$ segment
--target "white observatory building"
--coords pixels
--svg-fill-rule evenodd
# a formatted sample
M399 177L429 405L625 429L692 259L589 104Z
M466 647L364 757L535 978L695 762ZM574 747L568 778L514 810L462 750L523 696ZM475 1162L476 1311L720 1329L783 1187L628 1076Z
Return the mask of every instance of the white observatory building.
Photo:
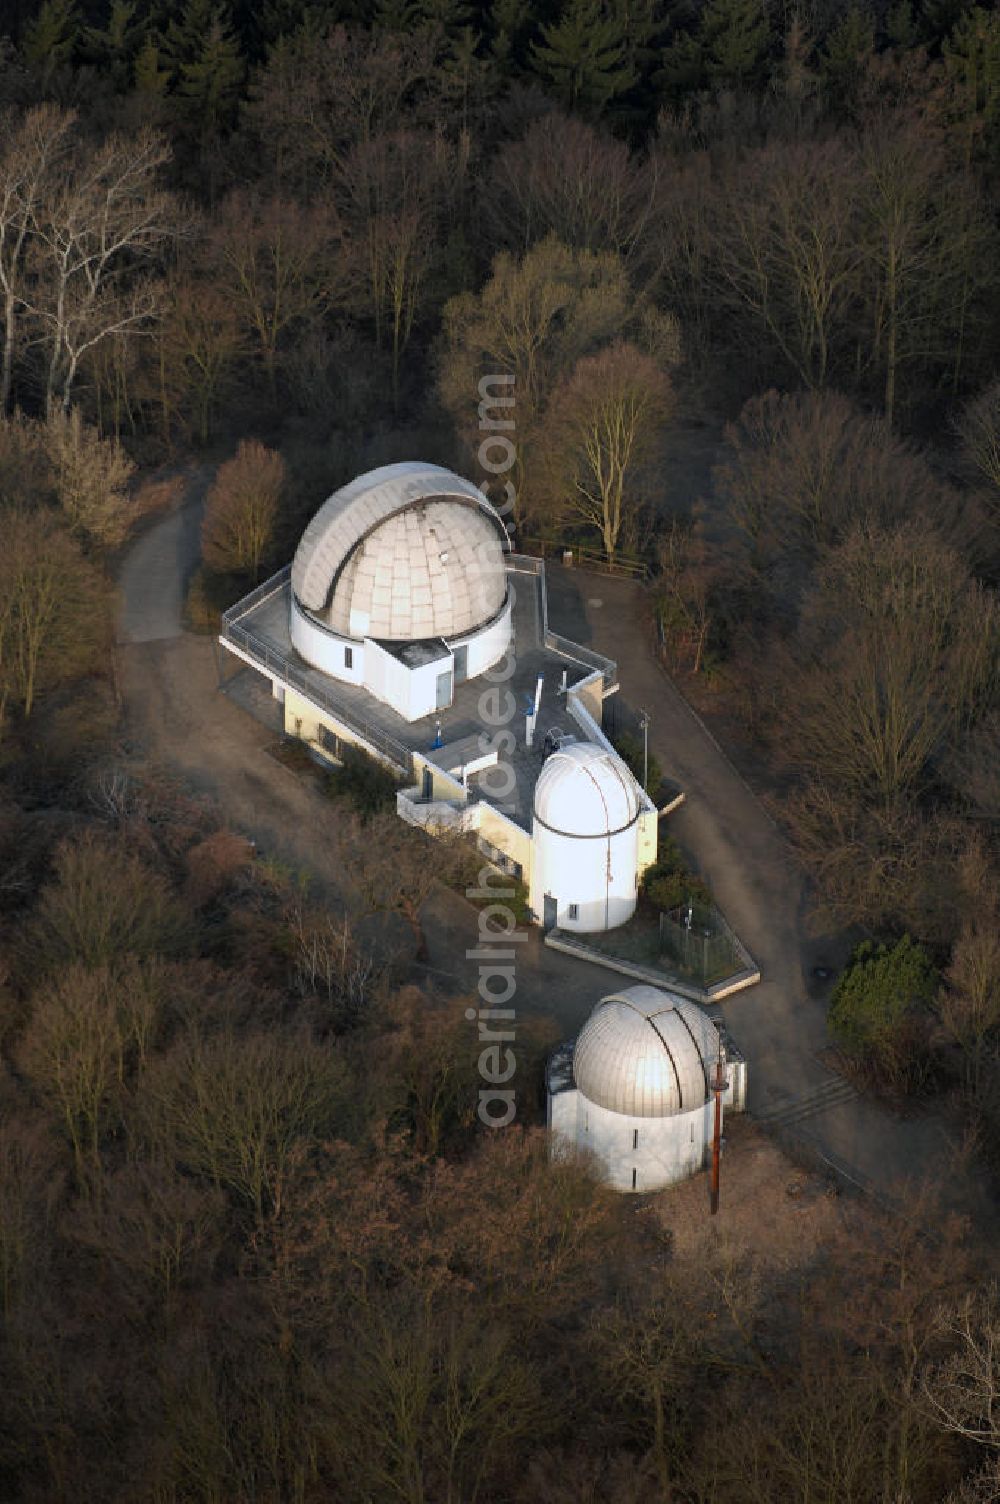
M575 741L558 749L546 759L534 791L532 830L534 850L530 891L531 908L539 914L549 905L548 920L569 931L603 931L625 923L636 910L639 874L639 820L642 808L640 787L619 758L596 743Z
M535 922L578 932L607 930L627 921L635 909L640 875L657 857L657 812L602 730L603 704L618 689L614 662L550 630L543 560L513 553L502 517L477 485L440 466L416 461L386 465L351 480L328 497L305 528L292 562L223 613L219 641L225 651L255 672L234 675L255 714L280 719L283 732L306 743L316 759L337 766L348 748L358 748L390 769L398 781L397 814L431 833L468 833L490 866L525 885Z
M290 636L301 658L334 679L362 686L410 722L451 706L456 684L485 672L503 656L511 639L511 612L504 555L507 536L502 520L478 487L435 465L395 464L367 473L334 493L309 522L297 549L291 569Z
M607 1184L620 1191L652 1192L692 1176L705 1167L713 1136L714 1102L711 1086L720 1051L720 1033L713 1020L695 1003L653 986L637 985L600 1000L574 1043L560 1046L550 1058L546 1072L547 1116L554 1154L581 1151L591 1154ZM722 1095L723 1109L741 1112L746 1102L746 1064L730 1045L726 1053L727 1086Z

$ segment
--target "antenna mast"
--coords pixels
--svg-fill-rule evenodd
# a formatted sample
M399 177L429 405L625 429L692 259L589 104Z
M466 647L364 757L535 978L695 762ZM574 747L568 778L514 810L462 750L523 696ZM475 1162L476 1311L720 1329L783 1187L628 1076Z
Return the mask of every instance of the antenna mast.
M725 1061L723 1037L723 1028L721 1024L716 1026L718 1031L718 1051L712 1087L714 1098L714 1124L710 1189L710 1214L714 1216L718 1213L719 1205L722 1111L722 1096L729 1084L725 1074Z

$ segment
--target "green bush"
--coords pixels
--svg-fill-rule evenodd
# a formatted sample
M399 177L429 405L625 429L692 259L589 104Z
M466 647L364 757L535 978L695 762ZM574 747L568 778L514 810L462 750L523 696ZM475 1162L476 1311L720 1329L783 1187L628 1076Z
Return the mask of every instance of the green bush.
M356 746L344 745L341 757L341 766L330 773L328 779L328 790L333 797L347 799L363 819L367 819L381 810L395 808L395 797L401 783L388 768Z
M627 732L613 738L613 744L619 755L626 764L639 784L643 787L643 773L644 751L642 738ZM647 793L652 793L658 790L663 780L662 768L651 752L648 758L646 782L644 786Z
M912 1091L925 1080L929 1064L927 1036L929 1007L937 991L937 974L925 950L908 935L892 946L867 942L859 946L833 992L828 1019L832 1036L857 1065L869 1070L893 1087Z
M642 892L647 901L659 910L666 912L690 901L700 904L710 905L714 902L711 890L704 881L688 869L675 842L668 837L661 837L656 862L645 871L642 880Z

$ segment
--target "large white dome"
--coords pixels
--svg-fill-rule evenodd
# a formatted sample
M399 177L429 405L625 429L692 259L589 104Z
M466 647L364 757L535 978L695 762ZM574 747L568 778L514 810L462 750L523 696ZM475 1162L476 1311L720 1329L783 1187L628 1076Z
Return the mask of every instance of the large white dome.
M577 1088L589 1100L607 1109L631 1117L664 1117L690 1111L708 1101L712 1073L718 1053L718 1032L708 1016L694 1003L651 986L637 986L602 999L577 1038L573 1059L573 1073Z
M637 819L640 808L640 795L637 783L621 759L601 746L588 742L577 742L562 747L547 758L535 788L534 816L544 826L556 833L579 837L603 837L627 828Z
M399 642L438 637L456 639L481 627L500 612L507 594L502 521L481 492L470 482L438 466L409 462L369 471L332 495L306 527L292 565L292 590L297 601L334 633Z

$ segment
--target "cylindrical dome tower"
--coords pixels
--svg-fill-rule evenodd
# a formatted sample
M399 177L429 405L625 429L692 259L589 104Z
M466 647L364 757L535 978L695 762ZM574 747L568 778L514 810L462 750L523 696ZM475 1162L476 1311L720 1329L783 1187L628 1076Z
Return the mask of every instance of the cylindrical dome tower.
M607 1183L622 1191L654 1191L701 1171L711 1142L713 1073L721 1044L716 1026L698 1005L668 991L640 984L602 999L578 1035L572 1057L573 1091L549 1095L549 1124L559 1139L593 1155Z
M636 909L637 891L639 818L641 802L638 786L627 767L615 754L591 742L579 742L562 747L547 759L535 788L532 827L533 851L530 898L533 911L545 926L588 932L608 930L626 922Z

